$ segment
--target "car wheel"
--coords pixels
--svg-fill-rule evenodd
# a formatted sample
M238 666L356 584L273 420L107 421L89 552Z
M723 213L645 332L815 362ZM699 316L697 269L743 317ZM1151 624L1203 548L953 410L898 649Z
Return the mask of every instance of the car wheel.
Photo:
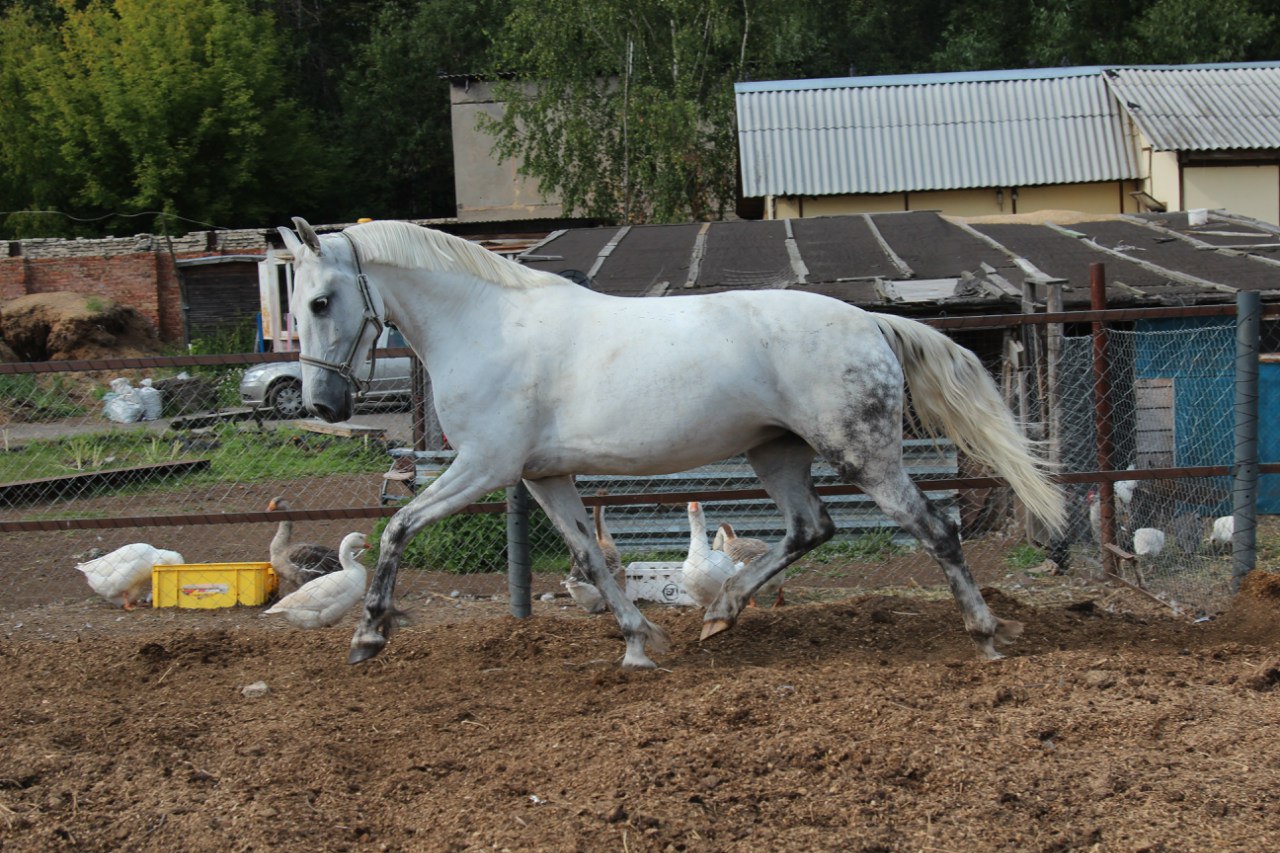
M305 413L302 391L301 382L293 379L278 381L267 393L266 402L276 416L282 419L292 419L302 417Z

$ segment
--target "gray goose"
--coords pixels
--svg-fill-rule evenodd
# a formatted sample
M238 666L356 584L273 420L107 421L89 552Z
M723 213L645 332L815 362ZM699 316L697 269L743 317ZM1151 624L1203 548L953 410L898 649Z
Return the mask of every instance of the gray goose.
M572 567L568 577L562 583L576 603L589 613L600 613L607 609L607 605L602 594L596 586L588 581L586 572L575 563ZM598 505L593 508L597 542L603 554L606 568L621 588L625 583L625 575L622 565L620 553L604 522L604 511L602 506Z
M737 536L731 524L723 522L719 527L713 542L713 549L725 551L736 563L741 563L745 567L766 553L770 546L760 539ZM784 605L783 585L785 578L785 572L779 572L763 584L752 598L751 603L756 603L756 597L767 601L771 596L773 600L772 606Z
M277 531L270 544L270 562L277 575L295 588L323 575L343 570L338 551L331 547L314 543L291 543L292 529L292 520L281 520L278 525ZM287 511L290 507L283 497L277 496L268 503L268 511Z

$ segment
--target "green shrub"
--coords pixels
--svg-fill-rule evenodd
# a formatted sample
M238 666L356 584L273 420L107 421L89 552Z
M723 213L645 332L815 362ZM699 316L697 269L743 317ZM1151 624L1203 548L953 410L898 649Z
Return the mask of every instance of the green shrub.
M218 327L212 332L198 338L193 338L187 348L190 355L214 355L252 353L257 350L257 318L247 317L233 325L227 324ZM192 375L204 377L216 387L218 404L224 407L239 406L239 383L245 366L222 367L218 366L197 366L189 369Z
M440 520L422 530L410 541L401 558L401 567L464 574L487 572L505 572L507 568L507 516L505 512L488 513L460 513ZM566 553L563 541L541 508L534 503L530 507L529 532L531 558L539 570L548 570L548 558ZM371 550L376 560L380 547L380 537L390 519L380 519L374 527ZM495 491L485 496L481 503L499 503L506 500L505 491ZM567 557L559 570L567 572Z

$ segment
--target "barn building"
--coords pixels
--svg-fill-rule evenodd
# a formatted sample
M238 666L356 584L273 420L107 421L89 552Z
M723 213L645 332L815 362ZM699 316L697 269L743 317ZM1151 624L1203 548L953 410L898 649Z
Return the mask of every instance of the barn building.
M1275 224L1280 222L1280 61L1205 65L1036 69L740 83L735 86L743 196L763 200L766 218L786 219L849 213L930 210L964 216L1066 209L1097 213L1223 209Z

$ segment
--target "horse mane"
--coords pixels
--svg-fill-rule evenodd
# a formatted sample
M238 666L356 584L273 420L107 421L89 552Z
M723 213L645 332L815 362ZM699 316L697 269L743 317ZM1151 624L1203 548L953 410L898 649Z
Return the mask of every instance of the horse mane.
M401 221L388 220L359 224L343 230L359 247L361 262L382 264L407 269L422 269L441 272L462 271L505 287L520 289L566 282L564 278L554 274L522 266L472 242L443 232Z

